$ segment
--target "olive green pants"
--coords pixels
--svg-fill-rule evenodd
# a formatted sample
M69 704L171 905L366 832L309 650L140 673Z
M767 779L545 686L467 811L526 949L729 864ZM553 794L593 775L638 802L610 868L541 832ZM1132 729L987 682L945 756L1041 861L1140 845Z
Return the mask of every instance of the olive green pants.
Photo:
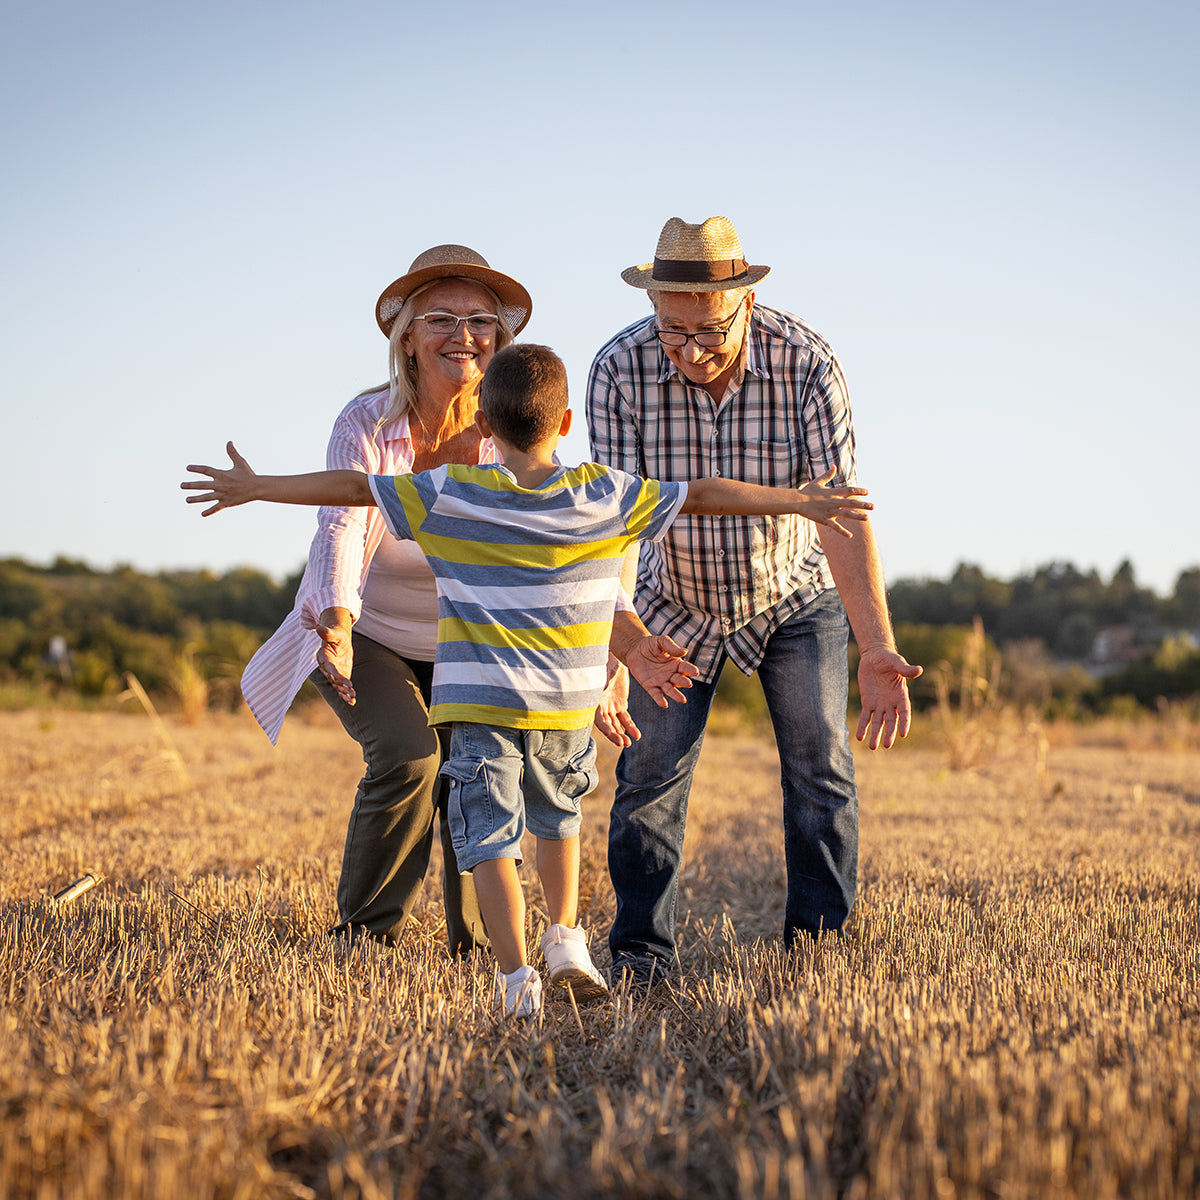
M447 784L438 774L447 748L449 729L443 735L427 726L433 663L407 660L371 639L354 632L352 680L356 695L356 705L348 706L318 670L310 677L362 751L366 770L358 787L349 821L337 897L339 922L330 933L369 937L395 945L419 895L430 860L435 814L439 817L444 866L443 885L447 932L451 954L460 955L488 945L471 875L459 875L445 815Z

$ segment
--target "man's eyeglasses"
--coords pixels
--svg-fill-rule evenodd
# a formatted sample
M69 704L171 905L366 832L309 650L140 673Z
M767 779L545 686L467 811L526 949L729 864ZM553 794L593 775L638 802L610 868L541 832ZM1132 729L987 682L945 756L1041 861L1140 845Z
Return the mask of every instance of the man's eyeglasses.
M694 340L700 348L715 348L724 344L728 334L742 309L740 304L733 312L723 328L704 330L694 333L685 333L681 331L656 329L656 336L661 344L672 347L684 347L689 340Z
M413 320L423 320L430 331L440 335L451 335L455 333L462 322L466 323L468 331L475 337L487 337L495 333L498 325L498 317L493 314L480 312L461 317L451 313L439 311L432 311L427 313L415 316Z

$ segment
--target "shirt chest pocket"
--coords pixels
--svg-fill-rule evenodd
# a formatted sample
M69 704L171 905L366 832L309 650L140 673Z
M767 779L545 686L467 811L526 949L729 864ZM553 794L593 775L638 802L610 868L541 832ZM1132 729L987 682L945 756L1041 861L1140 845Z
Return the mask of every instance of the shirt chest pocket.
M750 483L773 487L800 487L803 458L802 447L793 442L757 441L744 444L740 449L740 454L732 472L732 476Z

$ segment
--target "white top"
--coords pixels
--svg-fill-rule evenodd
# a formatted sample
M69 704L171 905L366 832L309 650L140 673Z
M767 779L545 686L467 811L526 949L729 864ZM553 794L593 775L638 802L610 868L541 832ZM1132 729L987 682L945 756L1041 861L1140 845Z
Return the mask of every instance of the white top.
M362 610L354 629L408 659L427 662L434 661L437 641L438 601L436 582L424 554L414 541L384 537L373 558L361 591Z

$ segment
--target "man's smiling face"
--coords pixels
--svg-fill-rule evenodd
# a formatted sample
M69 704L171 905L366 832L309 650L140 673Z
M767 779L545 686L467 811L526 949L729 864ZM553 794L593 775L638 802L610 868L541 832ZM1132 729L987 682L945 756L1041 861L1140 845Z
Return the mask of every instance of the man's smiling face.
M709 387L723 376L731 376L737 363L746 332L746 315L753 305L754 293L749 292L735 302L727 291L710 293L652 292L651 297L655 307L658 328L665 332L683 335L726 330L723 343L714 347L701 346L691 337L681 346L663 345L663 351L684 377L697 385Z

